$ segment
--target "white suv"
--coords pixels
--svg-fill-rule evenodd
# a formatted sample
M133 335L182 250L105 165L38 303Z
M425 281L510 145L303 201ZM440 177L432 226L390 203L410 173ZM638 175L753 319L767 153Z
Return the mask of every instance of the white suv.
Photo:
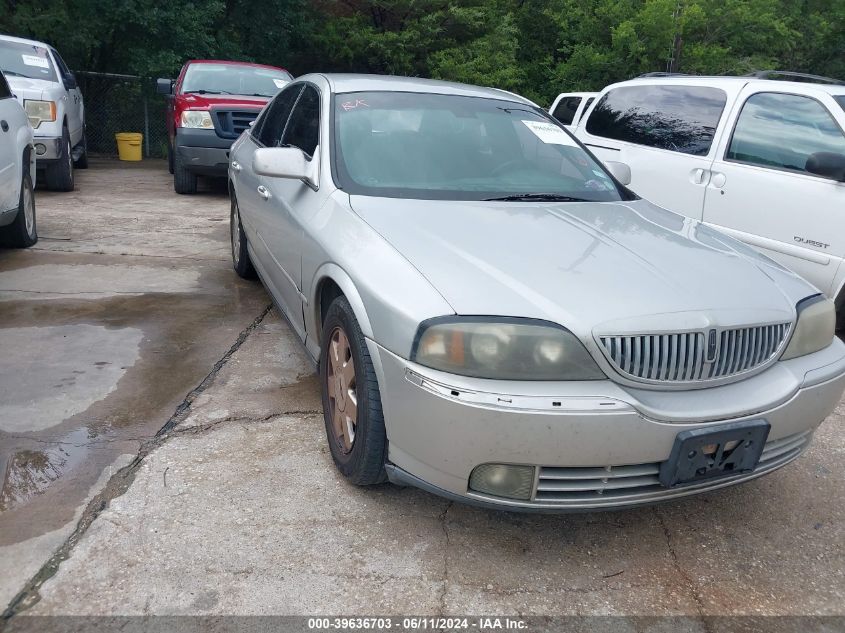
M34 195L35 156L33 144L33 132L22 107L15 99L2 72L0 72L0 246L19 247L29 247L37 241Z
M87 168L87 145L85 135L85 115L83 99L75 77L54 48L42 42L0 35L0 68L5 74L13 92L24 108L35 133L35 150L38 168L44 170L47 187L54 190L71 191L74 187L74 167Z
M711 225L755 247L807 279L835 301L842 325L845 304L845 149L845 84L809 75L773 71L748 77L650 76L615 84L605 88L574 132L601 160L627 163L631 168L631 189L648 200ZM798 82L766 79L774 75L784 75Z

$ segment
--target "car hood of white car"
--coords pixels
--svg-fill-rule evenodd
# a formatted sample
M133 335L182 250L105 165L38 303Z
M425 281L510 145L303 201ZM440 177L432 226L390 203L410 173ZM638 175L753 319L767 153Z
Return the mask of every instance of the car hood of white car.
M557 322L587 337L599 331L612 332L660 331L789 321L795 318L795 303L816 291L808 283L740 243L704 225L641 200L597 203L436 201L354 196L349 196L352 209L426 277L458 314L528 317Z
M7 76L7 80L12 91L18 100L23 104L23 99L43 100L41 99L54 100L62 95L63 88L60 84L54 81L13 76Z

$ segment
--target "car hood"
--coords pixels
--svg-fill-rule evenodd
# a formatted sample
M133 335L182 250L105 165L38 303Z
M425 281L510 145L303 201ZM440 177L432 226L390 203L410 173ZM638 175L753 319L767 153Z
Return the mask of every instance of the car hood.
M194 94L179 94L178 99L182 108L201 109L209 109L219 107L227 107L234 106L261 109L271 99L262 97L235 95L222 95Z
M21 104L23 104L24 99L43 100L58 100L64 92L63 86L57 82L48 80L36 79L14 76L9 75L7 80L13 93Z
M530 317L557 322L582 335L675 330L794 320L796 301L816 291L800 278L742 244L694 220L675 214L642 200L613 203L547 203L427 201L350 196L351 208L425 276L458 314Z

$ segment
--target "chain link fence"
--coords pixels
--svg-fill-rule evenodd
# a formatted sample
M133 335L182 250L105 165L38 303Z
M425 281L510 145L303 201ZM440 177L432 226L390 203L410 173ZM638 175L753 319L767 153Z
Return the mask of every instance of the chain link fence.
M122 132L135 132L143 134L143 157L148 158L167 158L166 97L155 93L155 80L136 76L79 71L75 73L84 98L88 148L92 154L117 156L116 134Z

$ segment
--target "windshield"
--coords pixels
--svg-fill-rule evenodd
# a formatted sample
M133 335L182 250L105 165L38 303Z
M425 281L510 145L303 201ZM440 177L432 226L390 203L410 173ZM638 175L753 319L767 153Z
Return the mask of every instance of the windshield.
M293 79L291 74L284 70L244 65L203 63L195 64L188 66L182 87L182 93L195 92L209 94L225 94L272 97L282 88Z
M52 81L57 81L57 76L53 64L46 48L23 43L4 40L0 40L0 69L9 77L22 77Z
M605 170L555 121L534 106L496 99L420 93L378 92L337 93L334 104L335 162L339 185L350 194L423 199L482 200L507 197L520 199L531 193L538 199L563 199L597 201L618 201L628 194L619 190Z

